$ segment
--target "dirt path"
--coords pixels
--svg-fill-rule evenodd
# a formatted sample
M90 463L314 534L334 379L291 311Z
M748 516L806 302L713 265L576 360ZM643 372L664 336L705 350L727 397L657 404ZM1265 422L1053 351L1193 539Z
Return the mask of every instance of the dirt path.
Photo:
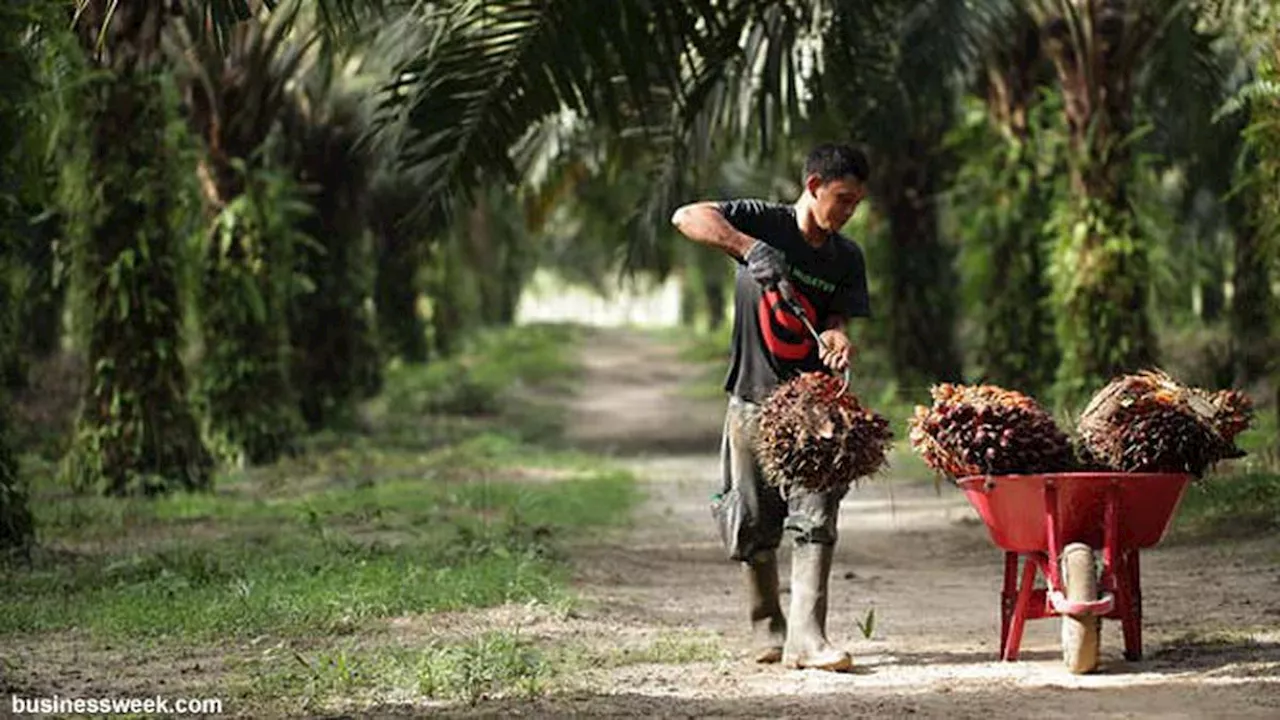
M1071 676L1060 665L1057 620L1029 622L1019 663L995 663L999 623L997 607L1001 557L961 494L900 470L852 491L843 504L831 602L829 636L852 652L859 670L847 676L755 665L741 659L744 637L737 567L724 559L706 505L718 483L715 452L723 404L693 400L681 390L699 371L679 364L674 348L632 332L595 331L571 437L586 448L622 453L641 478L649 498L631 529L576 554L578 588L591 600L587 609L555 629L586 642L627 647L668 643L674 655L706 638L726 651L724 659L681 662L681 657L586 672L573 680L576 690L537 701L484 706L471 711L485 714L686 717L900 717L1126 717L1193 718L1280 717L1280 544L1273 538L1243 543L1188 546L1171 539L1143 555L1147 660L1129 664L1122 659L1118 622L1104 622L1102 672L1089 676ZM875 608L875 633L867 640L856 623ZM538 633L539 617L513 619ZM894 467L913 468L912 458L898 455Z

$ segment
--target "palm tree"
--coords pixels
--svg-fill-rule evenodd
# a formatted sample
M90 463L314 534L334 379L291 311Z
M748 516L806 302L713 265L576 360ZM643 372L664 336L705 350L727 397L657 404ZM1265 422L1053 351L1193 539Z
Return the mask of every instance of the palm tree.
M1242 192L1249 201L1246 223L1250 232L1238 234L1235 253L1236 293L1231 310L1231 326L1241 347L1239 377L1243 381L1257 381L1269 373L1277 415L1280 416L1280 361L1275 360L1280 349L1274 330L1280 325L1280 301L1273 289L1280 281L1280 101L1280 32L1276 23L1280 20L1280 4L1273 3L1256 9L1245 28L1251 44L1257 47L1257 76L1240 91L1230 106L1248 108L1248 124L1244 132L1246 166ZM1279 436L1272 441L1280 445Z
M1076 399L1117 374L1153 363L1157 353L1148 300L1148 250L1135 222L1130 186L1136 76L1162 26L1164 4L1145 0L1046 0L1035 5L1047 52L1054 65L1063 99L1069 141L1071 204L1057 219L1058 248L1054 268L1057 328L1063 356L1058 376L1063 398Z
M289 305L289 336L291 347L291 377L303 391L299 398L303 419L315 430L345 416L353 402L376 391L381 381L381 360L374 334L374 318L365 309L374 289L369 270L373 251L366 232L368 191L376 160L365 140L367 119L356 95L337 85L327 63L319 63L301 79L300 87L283 116L284 135L283 158L308 196L313 212L303 219L298 229L314 241L296 252L295 272L307 280L308 290L295 294Z
M1073 204L1057 218L1058 244L1054 275L1059 337L1064 355L1058 379L1065 398L1074 398L1117 373L1154 362L1157 352L1150 311L1150 239L1143 236L1134 205L1134 152L1142 146L1134 139L1141 99L1156 118L1155 128L1174 142L1159 149L1162 156L1174 151L1182 162L1201 163L1197 186L1221 193L1230 180L1220 156L1196 158L1197 146L1215 145L1234 155L1207 131L1209 115L1225 87L1220 58L1214 58L1209 38L1196 25L1230 3L1204 2L1165 3L1154 0L1041 0L1034 7L1062 94L1071 153L1070 176ZM1141 90L1144 79L1159 95ZM1159 89L1152 82L1158 78L1165 82Z
M33 66L22 38L31 22L39 18L40 4L31 2L7 3L0 11L0 62L7 69L0 79L0 168L0 298L4 306L0 313L0 372L20 367L15 361L21 330L17 310L22 290L20 254L27 242L21 229L22 219L19 211L22 189L13 183L24 175L16 171L15 148L23 147L30 117L29 110L35 87ZM8 382L0 382L0 554L22 548L30 542L33 530L26 494L20 481L18 460L11 446L8 389Z
M181 312L175 235L171 216L178 202L177 153L166 131L174 118L173 96L167 87L161 37L174 9L168 2L132 3L91 0L83 5L78 28L86 61L104 74L89 90L85 186L97 190L81 210L82 233L73 251L89 315L87 358L92 373L77 421L75 438L67 459L67 470L75 484L96 487L109 494L154 494L174 488L205 488L209 483L212 462L187 401L187 377L179 355Z
M634 223L641 229L668 213L676 198L687 191L690 169L706 163L723 138L759 137L759 157L772 152L772 138L786 135L835 136L865 145L872 150L871 201L889 227L884 264L888 294L883 328L896 372L905 385L960 377L961 366L955 336L955 287L950 247L940 237L938 200L952 161L944 151L944 140L953 117L961 71L974 61L971 39L978 33L972 21L985 18L959 0L930 0L921 4L897 0L829 0L818 3L761 0L734 4L726 10L724 36L737 37L732 52L719 51L689 83L691 101L680 107L675 119L671 154L655 173L654 191ZM640 232L632 244L653 255L660 239Z
M178 12L195 13L200 29L224 48L235 43L234 25L254 14L243 0L201 0L185 7L167 0L148 3L92 0L76 4L76 24L87 61L111 79L96 85L90 100L86 187L100 188L100 195L73 218L82 227L74 255L88 302L88 355L93 372L67 468L78 481L118 493L207 486L210 461L185 400L187 384L178 351L179 300L174 233L167 217L175 206L177 164L164 133L172 114L171 95L161 92L166 64L160 38ZM566 106L616 127L622 116L646 118L647 108L683 101L680 91L688 63L715 60L723 26L721 4L711 0L620 3L616 13L602 15L591 0L502 0L488 3L450 2L423 4L398 20L427 27L430 41L416 46L416 57L402 68L386 97L386 117L401 113L414 133L404 158L427 190L422 212L454 207L484 173L512 171L509 149L536 122ZM377 0L328 0L314 4L314 13L323 27L345 26L394 4ZM334 131L351 134L349 123ZM339 234L354 239L354 229ZM207 167L219 170L216 157Z
M967 282L975 287L974 325L980 336L975 349L978 372L982 380L1036 394L1050 387L1059 360L1048 301L1047 261L1044 230L1054 200L1052 176L1057 164L1052 144L1045 141L1043 93L1051 72L1040 50L1038 28L1028 13L1018 12L997 25L986 42L975 88L987 111L983 122L965 133L960 150L967 158L957 180L959 225Z
M944 143L953 124L965 68L974 62L965 26L973 20L965 2L946 0L912 3L889 0L875 3L839 3L826 44L827 93L850 138L864 143L872 150L871 201L887 224L887 328L890 356L901 383L908 388L940 380L958 380L961 375L961 360L955 335L958 297L952 247L940 236L940 196L955 163Z
M55 53L31 30L55 20L52 3L47 0L19 0L0 8L0 61L6 69L0 82L0 171L0 285L3 302L0 323L9 323L13 333L0 364L0 383L14 389L24 386L30 360L52 354L60 338L61 286L56 281L54 251L59 222L58 213L53 211L57 164L50 162L46 149L53 134L48 121L52 104L40 98L48 95L41 69Z
M408 222L422 196L417 188L398 173L382 171L375 176L370 192L369 220L375 243L376 271L374 301L378 333L384 353L389 357L398 357L408 362L419 363L427 361L430 355L425 321L418 308L422 290L421 273L428 256L431 225Z
M1262 380L1270 371L1280 377L1280 364L1273 360L1280 351L1273 330L1280 321L1280 303L1272 289L1280 279L1275 269L1280 263L1280 195L1275 189L1280 181L1280 35L1275 26L1280 19L1280 4L1226 7L1222 20L1234 35L1241 38L1242 57L1258 59L1246 84L1225 104L1219 120L1228 132L1239 130L1231 149L1240 162L1229 169L1238 171L1239 184L1229 195L1229 213L1235 225L1232 285L1235 291L1229 308L1228 323L1234 345L1235 381L1242 384ZM1274 384L1280 395L1280 380Z
M220 48L201 32L200 16L190 12L175 28L191 124L205 146L198 170L210 224L199 302L203 350L195 389L215 443L226 454L256 463L272 462L289 447L302 425L288 370L286 305L291 276L291 207L298 203L279 193L279 172L271 167L267 144L289 99L285 85L294 79L309 42L290 42L298 5L263 22L251 18L229 31Z

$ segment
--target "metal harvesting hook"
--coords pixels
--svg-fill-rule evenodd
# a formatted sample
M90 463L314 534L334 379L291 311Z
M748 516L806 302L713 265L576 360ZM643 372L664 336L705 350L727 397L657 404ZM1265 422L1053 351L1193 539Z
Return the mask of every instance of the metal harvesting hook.
M819 347L826 348L827 346L810 321L803 307L795 298L789 283L784 280L776 286L784 306L791 312L798 317ZM841 395L848 389L851 379L851 368L847 363L843 373L843 384L840 391Z

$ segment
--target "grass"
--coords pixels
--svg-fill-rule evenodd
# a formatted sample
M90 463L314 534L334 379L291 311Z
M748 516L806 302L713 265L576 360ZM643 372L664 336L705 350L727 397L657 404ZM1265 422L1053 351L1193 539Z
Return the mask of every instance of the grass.
M570 607L574 600L567 586L566 549L583 536L625 523L638 496L633 477L602 459L558 448L559 417L555 410L579 369L572 355L574 328L519 327L480 335L454 359L421 367L390 368L385 393L362 409L362 427L308 437L303 453L270 466L221 473L212 492L147 499L114 499L72 494L56 485L53 462L32 455L24 459L38 525L38 547L29 561L0 566L0 644L19 643L35 652L56 655L69 637L82 648L135 647L177 655L203 650L229 659L229 674L217 679L218 687L236 687L242 707L281 709L362 688L381 693L386 681L428 697L471 699L500 690L536 691L545 667L512 638L485 635L457 643L408 650L352 645L393 619L518 602ZM264 671L230 648L307 647ZM49 682L22 670L27 686Z
M203 498L183 498L96 515L89 509L44 513L45 525L73 552L52 555L5 579L10 592L0 600L0 634L79 629L106 640L174 638L191 642L252 637L260 634L354 631L365 619L531 600L552 601L561 591L558 544L584 529L619 521L635 495L629 476L604 468L558 482L533 485L497 480L444 484L427 477L401 478L264 498L229 493Z
M465 347L450 361L430 364L425 368L402 366L389 368L386 379L385 410L403 416L428 413L469 416L490 416L504 410L504 401L512 394L535 386L543 391L562 392L570 390L577 368L572 352L583 330L566 324L544 326L482 331L469 339Z
M1280 530L1280 474L1260 472L1211 476L1187 488L1172 528L1179 536L1195 538L1232 538L1259 537Z
M1276 440L1280 437L1274 408L1267 408L1256 413L1254 425L1237 438L1237 445L1249 454L1244 458L1231 462L1219 472L1210 474L1188 488L1179 507L1173 527L1174 533L1188 539L1240 538L1262 536L1280 530L1280 444Z
M240 671L243 680L238 693L254 696L278 695L294 698L300 711L313 711L346 702L357 705L378 702L408 703L461 701L471 704L496 696L534 697L567 685L587 671L653 663L683 663L714 662L727 657L717 639L699 634L683 635L670 632L631 646L610 645L598 648L528 636L519 631L492 630L460 641L430 640L418 647L362 647L352 642L317 652L280 652L246 661Z

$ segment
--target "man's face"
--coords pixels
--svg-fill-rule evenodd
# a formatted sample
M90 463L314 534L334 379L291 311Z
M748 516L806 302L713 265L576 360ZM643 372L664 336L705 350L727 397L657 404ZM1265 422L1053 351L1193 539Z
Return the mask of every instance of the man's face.
M838 178L823 182L817 175L810 175L806 182L808 188L815 199L813 213L820 227L830 232L837 232L849 221L866 194L864 184L852 177Z

